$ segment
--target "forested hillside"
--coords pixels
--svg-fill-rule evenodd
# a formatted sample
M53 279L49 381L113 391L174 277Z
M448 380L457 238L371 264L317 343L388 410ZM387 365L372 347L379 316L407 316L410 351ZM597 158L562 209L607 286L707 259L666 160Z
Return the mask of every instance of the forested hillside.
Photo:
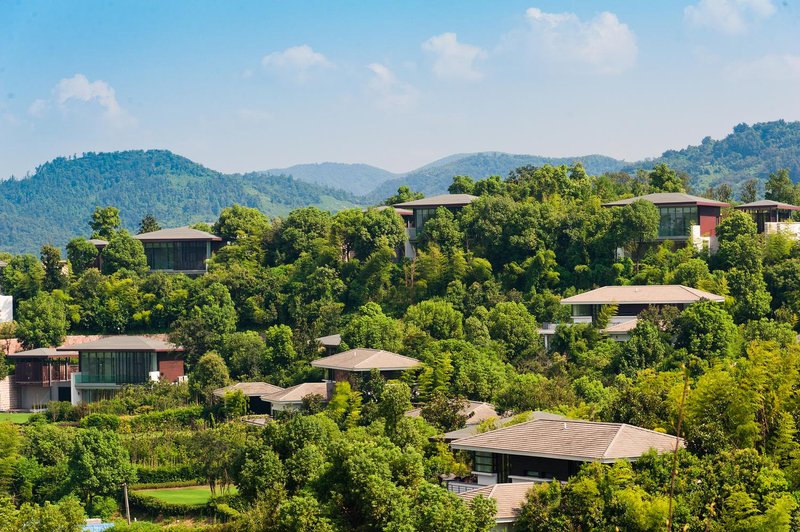
M665 163L677 170L685 172L690 176L692 187L697 191L702 191L711 186L727 183L737 190L744 181L753 178L764 180L772 173L782 168L787 168L794 182L800 181L800 122L779 121L760 123L750 126L743 124L737 125L731 134L720 140L705 137L699 146L690 146L681 150L671 150L664 152L662 156L645 164L639 162L625 169L650 168L657 163Z
M299 164L287 168L266 170L265 174L278 175L288 175L297 180L340 189L360 195L364 195L374 190L376 186L386 181L397 178L398 174L366 164L350 164L326 162L317 164Z
M445 193L455 175L464 175L479 179L494 175L507 176L511 170L523 166L532 165L532 166L572 164L581 161L589 174L598 175L619 170L627 163L606 156L594 155L576 157L554 158L531 155L519 155L496 152L484 152L449 157L422 167L403 176L383 183L368 195L368 199L374 202L389 196L396 191L399 186L406 185L427 195Z
M479 497L468 503L443 487L442 478L470 476L479 457L452 450L433 436L465 426L464 401L490 402L502 417L483 421L478 432L526 420L532 411L543 410L575 419L629 424L685 437L686 449L609 464L592 461L530 489L519 518L519 530L665 530L670 519L674 530L796 531L800 522L800 343L800 245L786 234L762 235L748 213L726 210L717 229L720 250L714 255L674 241L654 243L660 223L658 208L644 200L611 210L601 203L640 193L682 190L681 178L666 166L631 179L621 174L593 177L579 165L516 169L509 180L457 178L453 184L480 197L456 213L440 208L419 230L417 258L399 260L394 251L407 238L401 217L392 209L346 209L334 214L307 206L275 222L256 209L238 206L223 209L211 230L228 242L209 262L208 274L192 277L148 271L143 245L119 228L113 212L93 214L92 227L111 242L102 251L102 272L92 267L97 250L80 239L68 247L69 271L61 268L59 251L45 245L39 255L5 256L0 288L14 297L16 324L4 324L3 335L18 337L27 349L63 344L66 334L132 334L159 331L184 348L189 382L125 386L116 397L81 405L53 402L23 426L0 423L0 532L55 529L28 527L32 519L75 524L58 529L77 531L85 513L109 518L123 514L122 483L130 484L132 512L139 521L176 515L219 532L246 530L381 530L490 532L495 503ZM376 372L332 385L329 396L306 394L297 412L279 412L262 426L242 422L249 403L240 390L215 399L213 391L232 382L260 381L283 387L321 381L324 372L310 363L324 355L314 338L340 333L339 351L362 347L391 351L421 362L398 378ZM603 306L592 323L571 324L570 309L560 299L597 286L679 284L723 296L687 305L650 307L641 312L625 343L608 336L607 327L619 306ZM163 502L143 491L179 488L205 491L195 505ZM547 347L538 332L543 323L557 323ZM15 368L0 359L0 376ZM408 416L414 402L422 408L418 416Z
M223 208L234 203L257 208L269 216L285 215L294 208L312 205L334 210L353 206L357 200L344 192L298 181L286 176L265 175L261 173L227 175L211 170L180 156L161 150L89 153L77 158L58 158L39 167L34 175L26 179L0 182L0 251L36 251L41 244L48 242L61 247L73 236L87 233L86 219L96 206L115 205L122 211L124 228L134 229L144 214L152 213L165 228L197 222L215 220Z

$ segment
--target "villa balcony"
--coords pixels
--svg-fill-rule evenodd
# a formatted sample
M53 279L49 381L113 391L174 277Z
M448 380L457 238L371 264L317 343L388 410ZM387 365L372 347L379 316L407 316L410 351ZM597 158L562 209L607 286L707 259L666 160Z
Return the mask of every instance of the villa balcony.
M794 240L800 240L800 222L764 222L764 234L767 235L782 233L787 235Z

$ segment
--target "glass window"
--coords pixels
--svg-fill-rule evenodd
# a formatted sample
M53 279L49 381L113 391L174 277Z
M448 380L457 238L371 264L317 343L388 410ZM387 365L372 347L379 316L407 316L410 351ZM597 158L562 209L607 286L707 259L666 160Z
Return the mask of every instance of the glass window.
M83 373L85 382L107 383L114 384L135 384L147 382L151 368L152 352L86 352L81 355L81 372Z
M690 206L688 207L659 207L660 214L659 231L658 236L667 238L672 237L689 237L691 226L697 223L697 210L696 206Z
M205 269L205 262L209 254L207 241L177 241L175 242L149 242L144 244L148 265L151 270L196 271Z
M474 454L474 465L473 470L477 472L491 473L495 473L493 454L488 452L479 452L475 451Z

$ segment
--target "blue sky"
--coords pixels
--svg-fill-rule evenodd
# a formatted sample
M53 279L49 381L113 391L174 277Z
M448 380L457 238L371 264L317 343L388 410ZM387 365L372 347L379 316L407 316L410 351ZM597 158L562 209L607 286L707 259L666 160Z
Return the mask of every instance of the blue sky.
M800 118L800 5L794 0L701 0L577 2L462 1L308 2L53 1L0 1L0 177L20 176L53 157L84 152L164 147L221 171L249 171L309 162L362 162L404 172L448 154L490 150L558 156L600 153L630 160L659 155L663 150L698 143L704 135L723 136L737 123Z

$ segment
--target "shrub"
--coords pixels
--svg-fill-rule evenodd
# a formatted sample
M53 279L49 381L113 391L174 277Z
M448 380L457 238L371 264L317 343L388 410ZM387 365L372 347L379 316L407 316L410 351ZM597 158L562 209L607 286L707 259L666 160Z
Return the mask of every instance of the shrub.
M80 423L81 428L89 428L94 427L103 430L115 431L119 428L120 422L120 418L112 414L98 414L91 414L83 418Z
M117 511L118 507L117 501L112 497L96 496L92 500L88 509L88 514L93 517L99 517L105 520L109 520L114 514Z
M192 428L199 421L203 420L204 407L199 405L194 406L170 409L157 412L152 412L136 416L127 420L128 429L132 432L154 430L162 430L166 424L171 428Z
M136 466L139 482L144 484L182 483L186 485L194 484L196 480L201 477L195 466L190 464L173 467L156 467Z
M78 421L80 418L80 411L68 401L51 401L47 406L45 414L49 420L53 422L66 421Z

